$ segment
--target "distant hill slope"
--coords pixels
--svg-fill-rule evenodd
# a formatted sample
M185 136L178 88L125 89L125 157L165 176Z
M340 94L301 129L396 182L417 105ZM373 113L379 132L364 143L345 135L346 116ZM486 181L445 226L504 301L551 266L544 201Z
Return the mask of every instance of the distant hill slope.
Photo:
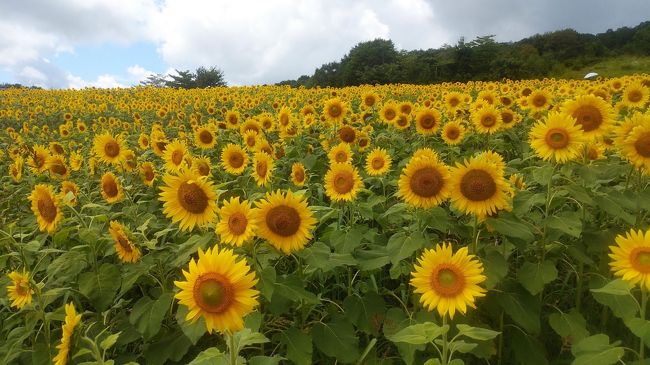
M650 73L650 57L634 56L625 55L621 56L614 56L603 59L592 65L585 66L577 70L571 70L565 69L551 73L551 76L559 78L581 78L589 72L595 72L604 77L615 77L637 73Z

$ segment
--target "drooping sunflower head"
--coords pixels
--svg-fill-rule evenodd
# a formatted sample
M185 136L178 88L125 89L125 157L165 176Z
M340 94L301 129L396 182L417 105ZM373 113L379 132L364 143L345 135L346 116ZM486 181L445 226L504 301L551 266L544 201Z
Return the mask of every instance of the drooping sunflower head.
M40 145L34 145L32 149L33 151L28 161L28 163L32 170L35 174L39 174L47 170L48 168L47 164L47 160L50 155L50 153L44 146Z
M50 155L47 159L46 165L47 165L50 176L54 179L64 179L69 178L70 170L66 164L64 155Z
M24 271L21 273L16 271L12 271L7 275L11 280L11 284L7 286L7 293L12 307L19 309L21 309L32 302L32 296L34 292L30 285L29 276L29 272Z
M290 190L284 193L279 190L273 193L267 193L266 198L256 203L257 208L255 212L256 219L258 223L258 236L264 238L274 247L285 254L289 254L303 249L308 242L312 237L312 231L317 221L307 203L306 199L293 194Z
M204 317L207 330L211 333L215 331L223 333L228 332L233 333L244 328L243 317L252 312L259 303L257 298L260 292L253 287L257 282L254 273L245 261L228 249L220 249L215 246L204 253L200 248L198 252L198 260L191 259L188 271L182 270L186 281L175 281L175 285L182 290L174 297L183 305L188 308L187 321L196 322L199 318Z
M95 137L93 147L94 154L101 161L109 164L118 165L122 163L125 157L124 155L126 148L121 136L115 137L107 132L96 136Z
M299 162L297 162L292 165L291 174L291 179L294 185L301 187L305 184L306 178L306 173L305 168L303 164Z
M545 120L536 124L529 133L529 141L531 146L537 155L544 160L553 160L559 163L563 163L574 159L578 157L585 141L584 134L580 126L574 124L574 119L567 115L560 113L550 113Z
M357 169L350 164L344 163L336 163L330 165L330 168L325 175L324 180L325 194L331 199L335 201L351 201L355 199L357 194L363 185Z
M609 246L611 252L609 256L612 260L609 264L614 275L620 277L633 285L639 284L643 290L650 290L650 229L644 232L641 230L631 230L624 235L618 235L616 238L616 246Z
M392 159L386 150L382 148L377 147L368 154L366 158L366 164L365 169L367 174L371 176L380 176L386 174L391 167L392 163Z
M593 95L582 95L573 100L566 102L562 108L562 112L569 115L575 119L575 123L580 126L586 138L591 139L601 137L609 132L612 127L614 119L613 112L610 104L598 97Z
M466 129L459 121L455 120L454 121L450 121L445 124L442 130L441 134L442 138L447 144L451 145L455 145L460 143L464 139Z
M121 261L127 263L134 263L140 260L141 253L138 247L132 242L127 233L127 231L123 225L116 221L110 221L109 232L114 241L114 247Z
M155 169L152 163L150 162L145 162L140 165L140 172L143 183L147 186L152 186L156 176Z
M29 197L31 204L31 209L35 215L41 231L46 231L51 234L55 232L63 216L60 206L59 200L54 193L52 186L43 184L37 184Z
M423 135L429 135L433 134L437 131L441 124L441 116L440 112L434 109L425 108L419 110L416 115L415 119L417 132Z
M205 178L198 175L194 172L190 170L183 172L176 176L168 174L163 177L163 181L165 185L161 187L160 199L163 203L163 213L175 223L178 223L181 230L193 230L195 226L203 226L214 220L216 212L216 201L217 195L211 182Z
M61 196L61 200L66 204L70 206L75 206L77 203L77 199L79 195L79 187L75 182L66 180L61 183L61 190L60 194Z
M418 157L414 156L404 168L398 182L398 191L397 195L409 205L420 208L430 208L439 205L449 197L450 190L449 177L449 168L431 155L425 157L421 155Z
M68 302L65 306L65 316L64 323L62 326L62 334L61 343L56 346L58 352L52 360L54 365L65 365L67 362L71 344L71 340L75 328L81 321L82 314L77 314L74 305Z
M101 193L105 200L110 204L116 203L122 200L124 196L123 188L120 182L116 176L111 172L107 172L102 175L101 180Z
M473 255L469 255L467 247L463 247L454 253L450 243L437 244L435 249L428 249L419 257L412 273L410 283L414 288L414 293L421 294L420 303L429 311L437 310L440 316L448 316L453 319L456 312L465 314L468 307L475 308L475 302L476 298L485 296L486 290L479 286L487 279L483 272L483 267L480 261Z
M221 164L225 171L231 174L236 175L241 175L244 171L248 164L248 156L245 151L240 145L236 144L228 144L224 149L221 154Z
M451 200L454 207L463 213L484 216L494 214L499 210L506 209L509 205L508 197L509 186L498 167L493 163L481 157L475 157L468 160L463 164L458 163L456 168L452 169L450 181L451 187Z
M474 126L479 133L494 133L501 128L502 122L501 114L495 107L491 105L486 106L473 112L472 115L472 121Z
M221 238L221 242L235 246L241 246L254 237L257 226L256 218L253 213L250 202L246 200L240 202L240 197L233 197L229 200L225 200L218 212L219 216L219 221L216 226L216 231Z

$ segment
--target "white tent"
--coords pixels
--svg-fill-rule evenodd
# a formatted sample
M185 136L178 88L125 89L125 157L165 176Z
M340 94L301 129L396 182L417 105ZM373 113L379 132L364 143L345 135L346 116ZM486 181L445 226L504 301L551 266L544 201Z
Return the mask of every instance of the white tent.
M596 78L598 75L598 73L592 72L588 73L584 76L584 79L592 80Z

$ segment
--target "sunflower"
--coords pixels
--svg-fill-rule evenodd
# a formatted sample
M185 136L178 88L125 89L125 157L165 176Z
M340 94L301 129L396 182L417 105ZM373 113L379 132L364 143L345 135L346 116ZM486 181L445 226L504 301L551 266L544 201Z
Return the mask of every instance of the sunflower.
M194 136L195 145L202 149L209 149L214 147L216 143L216 138L214 133L210 127L206 126L201 126L195 131Z
M463 140L466 130L464 126L458 121L454 120L455 121L450 121L445 124L442 129L441 136L446 143L450 145L454 145L458 144Z
M123 199L124 195L123 189L121 184L117 177L111 172L107 172L102 175L101 180L101 193L105 200L110 204L112 204L120 201Z
M462 107L463 101L463 97L461 93L457 92L450 92L446 94L444 98L447 109L452 110Z
M34 145L32 153L28 161L28 164L32 170L36 175L48 170L47 161L48 157L50 156L50 152L46 148L41 145Z
M152 138L151 140L151 144L153 152L158 156L162 157L167 147L168 141L164 136L157 136L156 138Z
M629 108L643 108L648 101L650 97L650 88L643 86L639 81L631 83L625 88L621 102Z
M348 125L343 125L338 131L339 139L343 142L350 144L353 144L356 140L357 136L357 132L358 133L356 129Z
M163 213L175 223L179 222L180 230L193 230L195 226L202 226L214 220L216 209L216 202L217 194L215 193L211 182L191 171L186 171L177 176L168 174L163 177L163 181L166 186L161 186L160 201L164 202L163 206L164 208Z
M274 160L267 154L263 152L258 152L254 154L253 163L253 168L252 175L256 182L258 186L264 186L268 185L271 180L274 166Z
M395 103L391 101L384 103L379 113L381 120L388 124L392 124L395 120L399 113L399 106Z
M261 137L257 131L253 130L248 130L242 133L242 137L244 144L245 148L250 151L251 151L255 150L261 140Z
M386 174L391 167L392 163L392 159L385 149L377 147L368 154L366 158L366 162L365 171L371 176L380 176Z
M224 149L221 154L221 164L225 171L233 175L241 175L245 169L248 163L248 156L244 150L240 145L234 144L228 144Z
M221 238L221 242L240 247L245 242L251 239L255 236L255 232L257 228L257 224L251 208L251 204L246 200L240 202L240 197L233 197L228 201L224 201L222 207L218 210L219 220L216 226L216 231Z
M278 125L282 128L286 127L287 126L291 123L292 118L291 111L288 107L284 106L283 106L278 113Z
M302 250L312 237L312 232L317 221L307 203L306 199L295 195L290 190L285 193L278 191L274 193L267 193L266 198L256 203L257 208L255 212L256 221L258 222L258 236L267 240L271 245L285 254L289 254L296 251Z
M137 168L137 158L135 154L132 150L126 150L125 153L125 160L121 167L125 170L130 172Z
M583 133L582 128L578 125L574 124L574 119L567 115L559 113L550 113L547 117L545 121L537 123L529 132L529 141L536 154L544 160L554 160L560 164L579 157L585 139Z
M394 126L399 130L404 130L410 127L411 121L412 118L408 115L400 113L394 120Z
M74 151L70 153L69 161L71 170L74 171L78 171L80 170L83 163L84 158L80 151Z
M185 161L187 157L190 157L189 152L186 145L184 141L178 140L174 140L166 146L163 156L165 163L165 167L166 171L173 173L177 173L183 169L187 167L187 165Z
M352 151L350 145L346 143L342 142L337 145L331 148L329 152L328 151L328 156L330 164L339 163L352 163Z
M123 162L125 157L124 154L126 150L121 136L115 137L108 133L103 133L105 134L97 135L94 139L93 150L96 156L101 162L117 165Z
M139 136L138 140L138 144L140 148L140 149L145 150L149 148L150 147L150 143L149 136L143 133Z
M65 151L62 145L58 142L50 142L49 146L50 150L51 153L57 155L64 155L65 153Z
M350 164L342 163L336 163L331 165L324 177L324 181L325 193L330 199L338 202L345 201L350 201L354 200L359 190L363 185L357 169Z
M114 247L121 261L127 263L134 263L140 260L141 254L140 250L132 243L123 225L116 221L111 221L110 223L109 232L114 241Z
M464 213L470 213L482 216L492 214L509 206L508 195L509 186L498 167L484 158L475 157L468 160L463 164L457 163L457 167L452 169L450 181L451 189L451 201L453 206L460 211Z
M631 230L624 235L618 235L615 239L617 246L609 246L611 252L608 256L613 260L609 264L615 276L623 277L622 279L634 285L638 284L644 290L650 291L650 229L645 232L641 230Z
M500 112L502 124L501 123L501 128L504 129L509 129L513 127L518 123L520 122L521 118L519 114L514 111L510 109L506 108L507 109L502 109Z
M47 159L46 164L48 168L50 176L54 179L65 179L69 177L70 171L65 162L65 157L61 155L50 155Z
M473 112L472 115L472 121L474 126L479 133L486 133L491 134L499 130L501 126L502 122L501 114L495 107L491 105L486 106Z
M19 156L19 157L15 159L13 163L9 165L9 173L15 183L19 183L22 179L22 175L24 163L24 159L23 158Z
M650 170L650 117L645 122L633 128L625 139L621 149L622 155L638 168L645 167L646 170Z
M425 135L429 135L433 134L437 131L440 126L441 122L441 114L437 110L433 109L424 108L419 110L416 115L415 119L416 129L419 134Z
M291 179L294 185L301 187L304 185L306 178L306 173L305 168L303 164L299 162L297 162L292 165L291 172Z
M323 114L328 122L335 124L342 122L345 117L347 113L347 108L346 104L342 102L339 98L333 98L325 101L323 108Z
M582 95L573 100L566 102L562 108L562 112L571 116L581 128L583 130L585 138L591 139L602 136L609 132L613 124L614 118L610 104L598 97L593 95Z
M32 302L32 297L34 290L30 287L29 272L24 271L21 273L13 271L7 275L12 280L11 284L7 286L7 293L12 307L19 309L21 309Z
M61 220L63 215L61 211L59 200L55 194L54 194L52 186L43 184L37 184L29 197L31 204L31 209L35 215L41 231L46 231L51 234L55 232L59 223Z
M65 304L65 311L66 315L64 324L62 326L62 334L61 343L56 346L58 353L52 360L55 365L65 365L68 359L68 355L70 350L71 340L75 327L80 323L82 315L76 313L75 306L71 303Z
M175 281L174 284L182 290L174 296L180 303L188 308L187 321L196 322L200 317L204 318L207 330L210 334L214 331L233 333L244 328L243 317L252 311L259 303L257 298L260 292L253 288L257 281L254 273L244 260L239 258L231 249L208 248L205 253L199 248L197 261L191 258L188 271L182 270L186 281Z
M548 109L550 105L551 99L551 95L548 91L544 90L537 90L530 93L527 98L527 105L532 112L541 112Z
M140 165L140 172L143 182L146 186L152 186L154 180L156 176L155 169L152 163L150 162L145 162Z
M211 176L212 173L211 168L211 162L208 156L202 156L200 157L194 157L192 160L192 168L198 175L203 176Z
M77 199L79 195L79 187L75 182L71 181L63 181L61 184L61 199L66 205L71 206L75 206L77 202Z
M225 121L228 129L237 129L239 126L240 116L239 112L235 111L228 111L225 116Z
M370 92L363 93L361 97L362 103L361 102L362 107L367 108L371 108L375 106L380 99L379 95L371 91Z
M473 255L468 254L468 247L463 247L453 254L451 244L442 242L442 245L438 244L434 249L427 249L418 259L411 276L410 284L415 288L414 292L420 294L420 302L429 311L436 309L441 316L449 315L452 319L457 311L465 315L467 306L475 308L475 298L485 296L486 290L478 286L487 279L483 272L482 263Z
M430 208L439 205L449 197L450 191L449 176L450 178L448 167L442 163L438 161L437 157L431 155L424 157L413 157L404 168L398 182L398 191L397 195L409 205L420 208Z

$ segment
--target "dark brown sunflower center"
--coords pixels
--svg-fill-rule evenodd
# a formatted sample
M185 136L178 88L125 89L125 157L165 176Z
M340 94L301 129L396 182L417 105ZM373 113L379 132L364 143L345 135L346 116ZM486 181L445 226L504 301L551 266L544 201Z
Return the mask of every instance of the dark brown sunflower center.
M436 120L434 116L429 114L428 114L424 116L423 116L420 122L421 127L425 129L429 129L433 128L436 124Z
M37 207L40 214L44 219L45 221L49 222L53 222L57 215L57 209L52 200L49 196L44 196L39 198L37 202Z
M258 176L262 178L265 178L267 174L268 170L267 162L265 161L258 161L256 165L256 171Z
M233 286L227 278L220 274L212 272L201 275L197 278L193 287L193 297L196 303L203 311L214 314L219 314L228 310L235 300L235 295Z
M545 104L546 106L547 101L546 97L542 95L538 95L534 97L532 101L534 106L539 108L544 106Z
M599 128L603 121L602 115L598 109L592 106L585 105L580 107L576 109L572 115L576 120L576 124L580 125L585 132L588 132Z
M446 129L446 135L448 139L453 140L457 139L458 138L460 134L460 130L456 127L450 127Z
M628 93L628 100L635 103L641 101L643 96L640 90L633 90Z
M356 135L355 130L348 126L345 126L339 130L339 136L342 141L347 143L351 143L355 141Z
M58 144L54 144L53 147L54 151L58 154L64 154L64 151L62 146ZM119 145L118 147L118 154L119 152ZM110 156L113 157L115 156Z
M303 170L301 169L297 169L294 173L294 179L298 182L303 182L305 178L305 175Z
M240 152L234 152L229 155L229 159L228 160L231 167L236 169L242 167L244 162L244 158Z
M228 118L228 122L232 125L236 125L238 123L238 119L237 116L233 115L232 115Z
M184 155L182 151L178 150L174 150L172 153L171 158L173 164L177 166L178 166L182 163Z
M208 176L210 173L210 166L206 163L202 161L197 163L197 169L200 175L203 176Z
M162 152L164 152L166 150L167 142L161 140L156 142L156 147Z
M144 173L145 179L148 181L150 181L154 179L154 173L151 168L145 168Z
M371 96L367 96L364 100L365 105L371 107L369 106L373 106L375 103L375 98Z
M331 107L330 105L328 112L331 117L335 118L340 116L342 112L342 109L337 105L332 105Z
M476 169L473 169L465 173L460 182L460 189L463 196L472 201L483 201L489 199L496 193L497 187L495 181L489 173L485 171Z
M266 224L271 231L276 234L285 237L293 236L299 230L301 223L301 219L296 209L285 205L280 205L270 209L266 215Z
M46 161L46 157L40 154L36 154L34 157L34 161L37 168L40 168L44 166Z
M401 127L405 127L408 123L408 120L406 116L405 115L401 115L397 120L397 125Z
M449 99L448 103L452 108L455 107L460 104L460 100L458 98L454 97L453 97Z
M341 163L343 163L347 161L347 154L343 151L339 151L335 154L335 158L336 162Z
M512 122L514 119L514 117L512 113L501 113L502 121L504 124L508 124Z
M412 110L412 108L409 104L405 104L401 106L400 107L400 111L405 114L410 114Z
M102 189L106 195L107 197L112 198L117 196L118 194L118 187L116 181L112 178L108 178L103 181L102 185Z
M340 194L344 194L348 193L353 189L354 183L354 177L352 173L348 171L338 171L334 177L333 182L333 186L335 191Z
M369 139L365 138L360 138L358 142L359 147L366 147L369 143Z
M645 132L635 141L634 146L638 154L644 157L645 158L650 158L650 132Z
M256 144L256 137L251 135L248 135L246 139L246 143L248 147L254 147Z
M132 252L132 248L130 243L126 237L122 236L121 232L118 236L117 241L121 248L125 250L126 252L130 253Z
M590 160L595 160L598 158L599 154L597 150L594 148L592 147L588 149L587 156Z
M566 147L569 143L569 137L568 132L564 129L554 128L549 130L546 134L545 141L548 146L553 149L561 149Z
M375 170L379 170L385 166L385 161L383 157L376 157L372 159L371 164L372 168Z
M199 134L199 140L204 144L208 144L212 143L213 139L213 137L212 133L206 130L202 130Z
M55 161L50 167L50 171L55 174L60 175L66 175L67 171L67 169L65 165L60 161Z
M199 185L192 181L186 181L181 183L178 189L177 197L180 204L186 211L195 214L200 214L204 212L208 206L208 198L206 193Z
M385 111L384 115L387 120L393 120L395 118L396 114L395 110L389 109Z
M481 124L485 127L490 127L494 126L496 122L496 118L495 118L491 115L487 115L482 118L481 119Z
M229 217L228 222L228 226L230 231L235 235L241 235L246 231L248 220L245 214L241 212L236 212Z
M118 156L120 152L120 147L118 143L112 140L106 143L104 147L104 151L106 155L110 158L114 158Z
M455 297L461 294L465 286L465 280L464 276L457 267L451 264L439 264L439 266L434 269L431 278L431 286L438 295L444 297Z
M423 167L414 172L411 177L409 183L412 192L421 197L428 198L436 195L443 188L444 182L441 173L436 169L432 167Z
M633 268L638 271L642 273L650 273L650 247L645 247L637 247L632 250L630 254L630 261Z

